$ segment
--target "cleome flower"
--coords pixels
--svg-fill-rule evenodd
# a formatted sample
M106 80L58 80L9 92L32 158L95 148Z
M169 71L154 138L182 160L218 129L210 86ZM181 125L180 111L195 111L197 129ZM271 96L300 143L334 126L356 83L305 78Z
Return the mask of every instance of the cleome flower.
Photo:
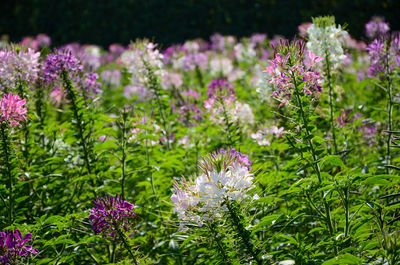
M8 94L3 96L0 101L0 122L2 123L6 123L10 126L12 127L19 126L21 121L25 121L27 119L26 117L27 109L22 107L25 105L26 101L24 98L22 101L18 95L14 95L11 93Z
M308 51L308 57L305 56L305 45L303 40L295 40L291 43L285 40L281 40L280 44L275 47L273 47L275 51L274 59L269 60L269 64L263 72L266 73L266 78L268 78L268 83L272 85L271 92L272 90L271 96L281 102L280 106L289 103L295 88L294 79L295 77L298 87L302 81L303 84L301 92L313 99L318 99L318 93L322 91L320 83L321 83L322 79L318 71L314 71L315 67L322 59L320 56L315 56L312 51ZM306 65L306 58L308 63Z
M316 55L322 57L328 56L329 61L334 68L336 68L343 64L343 63L346 58L346 56L343 49L343 45L348 35L346 31L342 29L340 25L336 25L334 17L330 16L325 17L318 17L313 19L313 23L307 30L309 40L306 47Z
M134 205L124 200L120 197L116 195L115 197L109 196L95 198L94 203L95 207L90 210L90 215L89 219L92 225L93 230L97 234L101 234L105 237L113 237L118 236L118 230L123 229L124 231L128 231L132 228L134 220L136 219L137 215L133 210Z
M32 235L31 233L26 233L23 238L19 229L15 228L14 231L8 230L4 232L0 232L0 263L4 265L18 264L22 264L22 260L32 254L37 254L38 250L26 244L31 241Z
M227 209L225 205L225 200L234 200L239 202L250 198L250 192L254 187L254 176L250 171L251 162L249 160L247 155L242 154L234 149L225 150L221 150L210 154L200 162L201 174L193 180L182 178L181 183L175 181L173 185L175 193L170 197L174 204L174 211L178 216L180 220L180 229L186 229L188 225L196 225L201 227L204 223L220 217Z

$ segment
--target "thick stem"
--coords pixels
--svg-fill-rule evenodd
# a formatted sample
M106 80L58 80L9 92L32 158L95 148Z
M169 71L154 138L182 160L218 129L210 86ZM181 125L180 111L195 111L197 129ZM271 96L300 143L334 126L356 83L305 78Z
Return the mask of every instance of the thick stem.
M305 114L305 113L299 91L298 92L298 87L296 78L294 74L292 74L292 77L294 85L295 94L300 112L300 116L303 122L306 135L306 140L305 141L307 142L310 149L313 161L312 162L314 170L317 175L320 185L322 182L321 172L320 170L314 146L312 142L311 135L309 131L308 124L308 120ZM325 210L326 217L326 221L329 231L329 232L332 237L334 233L331 215L329 206L324 196L323 191L321 191L321 195L323 202Z
M334 150L335 155L338 151L337 143L336 140L336 132L334 122L334 113L333 94L332 76L331 73L331 66L329 58L329 54L326 50L325 55L325 62L327 78L327 82L329 90L329 97L330 115L330 119L332 135L332 138Z
M392 131L392 114L393 110L392 89L392 84L391 86L392 81L390 76L389 59L389 42L386 46L386 56L385 73L386 87L388 99L387 109L388 115L388 121L387 127L388 135L386 143L387 148L386 146L387 151L386 156L386 165L391 165L391 150L390 150ZM391 170L388 166L387 169L387 174L390 174Z
M216 243L220 254L221 254L222 260L222 264L231 264L231 262L230 262L226 252L222 241L220 236L218 232L215 228L216 224L214 223L208 223L208 227L213 236L213 240L214 239Z
M241 240L244 247L245 252L249 255L251 259L255 261L258 265L262 265L263 264L262 260L258 258L259 251L256 248L252 242L250 231L249 231L245 228L243 224L244 222L243 217L237 214L239 211L238 206L233 204L236 202L232 202L228 199L224 199L227 206L229 214L230 219L233 225L236 230L238 236Z
M134 263L135 264L137 265L138 264L136 260L136 258L131 249L131 248L126 240L125 236L122 232L117 226L117 224L115 227L117 231L119 236L122 241L125 248L129 253Z
M125 109L123 114L122 120L122 131L121 144L120 142L122 154L121 161L121 195L124 200L125 198L125 189L126 169L126 156L127 158L126 151L126 143L127 127L126 116Z
M3 176L6 176L8 180L9 200L9 207L8 211L9 217L9 224L10 226L13 222L14 201L13 192L13 181L11 159L10 149L10 145L8 135L7 125L3 122L0 127L2 142L3 162L5 166L3 168Z
M231 131L231 125L228 114L226 109L226 105L224 100L221 96L220 104L222 105L223 109L223 113L226 129L228 136L229 145L232 146L234 142L233 143L233 139Z
M349 234L350 225L350 221L349 214L350 216L350 211L349 194L350 196L349 189L351 188L346 186L345 191L344 197L345 201L344 200L345 206L344 204L345 208L345 236L346 238Z
M154 92L157 103L159 110L160 115L162 124L163 126L167 149L170 149L169 138L170 135L168 130L166 116L164 112L164 106L162 102L161 101L161 96L159 90L159 82L156 77L154 72L150 65L145 61L143 59L143 62L145 66L148 73L149 85L150 87L153 91Z
M87 141L87 137L85 137L84 132L85 130L83 126L84 122L80 113L79 114L80 110L77 104L75 91L74 91L70 80L66 71L62 71L62 76L64 83L65 88L72 108L79 139L83 150L83 157L88 174L91 175L92 173L92 168L90 160L91 150L89 150L89 146ZM96 184L92 177L90 179L92 187L96 187ZM96 193L93 189L94 196L96 197Z

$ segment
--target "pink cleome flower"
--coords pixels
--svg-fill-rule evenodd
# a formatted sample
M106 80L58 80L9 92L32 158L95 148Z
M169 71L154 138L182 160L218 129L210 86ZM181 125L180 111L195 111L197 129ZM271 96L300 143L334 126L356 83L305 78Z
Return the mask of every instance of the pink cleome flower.
M25 105L26 101L24 98L22 101L18 95L14 95L10 93L3 96L0 101L0 122L4 122L9 123L10 127L19 126L21 121L25 121L27 119L26 117L27 109L22 107Z

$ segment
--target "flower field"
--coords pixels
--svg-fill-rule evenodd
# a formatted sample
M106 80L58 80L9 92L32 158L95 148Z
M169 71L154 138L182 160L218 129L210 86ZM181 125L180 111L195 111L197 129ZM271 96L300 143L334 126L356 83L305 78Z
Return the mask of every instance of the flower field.
M306 265L365 264L400 265L400 137L399 110L400 36L382 17L374 17L365 26L365 36L361 41L352 38L343 26L336 24L334 17L324 16L300 25L298 35L290 40L258 33L244 38L214 34L208 40L196 39L166 47L141 38L126 46L114 43L106 49L90 44L73 43L53 48L50 37L44 34L25 38L19 43L0 41L0 264L237 264Z

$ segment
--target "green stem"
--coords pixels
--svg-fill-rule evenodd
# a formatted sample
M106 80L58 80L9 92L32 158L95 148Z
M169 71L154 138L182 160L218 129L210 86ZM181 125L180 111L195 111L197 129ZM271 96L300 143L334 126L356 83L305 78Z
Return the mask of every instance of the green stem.
M311 134L309 131L308 124L308 120L305 114L305 112L303 108L303 104L298 90L298 86L296 78L294 74L292 74L293 83L294 83L295 94L300 112L300 115L303 122L306 135L305 139L310 149L313 161L312 162L314 170L316 173L320 184L322 184L322 180L321 173L318 162L315 149L311 139ZM328 227L330 235L333 236L334 232L331 215L329 206L324 196L323 191L321 191L321 196L325 208L326 220Z
M350 196L349 190L350 188L346 186L345 188L345 192L344 196L345 202L344 200L345 206L344 204L345 208L345 235L346 239L349 234L350 224L350 217L349 219L350 212L350 207L349 194Z
M126 149L126 137L128 128L127 127L127 122L126 117L127 119L127 114L124 109L124 111L122 115L122 122L121 127L122 131L121 144L120 142L122 154L121 163L121 168L122 166L121 173L121 195L124 200L125 198L125 189L126 169L126 156L127 158Z
M91 152L87 139L84 134L85 129L84 128L84 122L78 106L75 92L70 80L66 71L62 71L62 76L69 100L72 108L79 139L83 150L83 157L88 175L92 175L92 168L90 160ZM90 179L92 187L96 187L96 183L91 176ZM94 196L96 197L96 193L93 189Z
M222 263L225 264L231 264L224 248L223 243L221 240L221 238L218 232L215 228L215 223L207 223L209 229L213 236L213 240L214 238L220 254L221 254L222 258Z
M232 146L234 144L232 135L231 130L231 125L228 114L226 109L226 105L224 100L221 96L220 99L220 104L222 105L223 109L223 114L226 127L226 129L228 136L229 145Z
M159 89L159 83L155 74L153 70L149 64L145 61L143 59L143 62L148 72L149 85L150 89L154 92L157 103L159 110L160 115L162 124L163 126L167 149L170 150L169 137L170 136L167 124L166 116L164 112L164 106L162 102L161 101L161 97Z
M262 265L263 264L262 260L258 258L259 250L257 249L256 248L252 242L250 230L249 232L244 226L244 221L242 216L238 215L240 211L239 207L235 201L231 202L229 199L225 199L225 202L228 209L230 219L232 223L235 228L239 238L240 238L244 247L245 252L249 255L251 259L255 261L258 265Z
M339 151L338 150L336 139L336 132L334 122L334 113L333 94L332 78L331 73L331 66L329 58L329 52L325 51L325 61L327 77L327 81L329 90L329 95L330 115L330 120L332 135L333 144L334 148L334 152L335 154Z
M135 264L137 265L138 264L136 260L136 258L131 249L131 248L126 240L125 236L117 226L117 224L115 227L119 235L119 236L123 243L125 248L129 253L134 263Z
M11 159L10 145L8 135L7 125L3 122L0 127L2 141L3 161L4 165L3 170L3 176L7 176L8 180L9 200L9 207L8 211L9 215L9 224L10 226L13 222L14 201L13 192L13 184L12 167L10 159Z
M386 144L387 146L386 161L387 165L391 165L391 150L390 150L392 131L392 114L393 110L392 89L392 81L390 76L389 61L389 43L387 43L386 48L386 59L385 72L386 88L388 99L388 104L387 108L388 114L388 122L387 126L388 130L388 135ZM388 166L387 169L387 174L390 174L391 170Z

